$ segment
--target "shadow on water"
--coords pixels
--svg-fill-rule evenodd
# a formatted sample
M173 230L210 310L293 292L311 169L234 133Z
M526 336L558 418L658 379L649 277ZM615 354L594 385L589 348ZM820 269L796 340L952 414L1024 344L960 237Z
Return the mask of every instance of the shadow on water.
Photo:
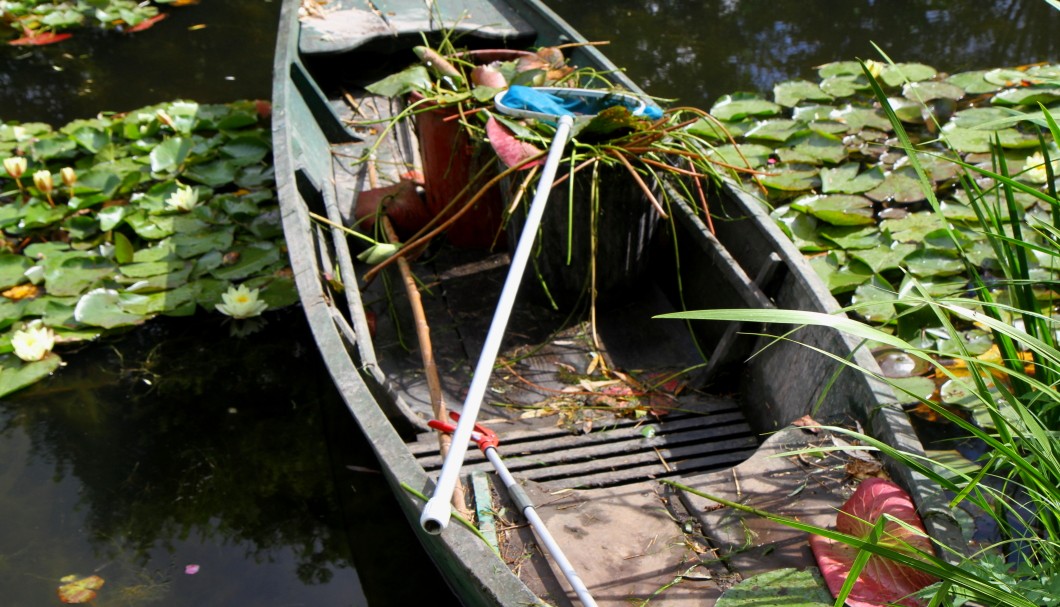
M91 346L69 357L70 364L53 378L0 403L0 551L0 577L5 605L33 606L52 603L62 576L96 574L107 580L95 605L407 605L422 600L426 587L397 582L404 573L440 584L391 496L366 443L324 371L299 309L274 312L264 330L242 339L231 338L225 322L214 318L155 321L120 338Z

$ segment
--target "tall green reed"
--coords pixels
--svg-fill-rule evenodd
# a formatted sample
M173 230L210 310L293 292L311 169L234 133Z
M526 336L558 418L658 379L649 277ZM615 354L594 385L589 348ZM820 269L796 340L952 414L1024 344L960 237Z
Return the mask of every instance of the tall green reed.
M1040 190L1014 177L998 145L989 168L960 161L965 173L961 181L996 258L996 265L987 276L961 251L970 281L965 292L935 297L919 286L899 297L906 314L931 314L960 345L956 353L915 345L889 332L849 318L794 310L708 310L669 314L667 318L826 326L903 350L930 363L939 375L966 384L988 423L979 423L935 401L924 398L866 369L858 369L889 383L910 401L920 402L986 448L974 471L967 472L935 462L923 455L901 451L870 436L844 428L830 429L857 439L934 482L950 493L952 508L966 503L993 519L1001 533L996 541L975 547L936 545L960 565L955 566L934 555L892 549L868 538L854 538L755 510L784 524L837 539L862 550L938 576L943 581L926 591L932 605L960 605L969 601L985 605L1060 605L1060 391L1060 352L1057 348L1054 291L1056 285L1036 277L1035 265L1060 262L1060 208L1050 150L1043 134L1039 136L1048 186ZM917 158L918 152L873 75L862 65L873 90L888 117L934 211L943 217L930 180ZM976 325L991 331L1001 356L996 359L972 356L957 337L963 328ZM1014 200L1016 192L1026 192L1050 207L1050 222L1024 217ZM1048 109L1042 106L1044 124L1054 141L1060 141L1060 129ZM966 378L941 361L956 358L968 371ZM947 228L958 251L963 241L953 228ZM850 367L854 364L830 353L818 352ZM731 506L747 510L745 506L706 496ZM776 339L798 339L795 332Z

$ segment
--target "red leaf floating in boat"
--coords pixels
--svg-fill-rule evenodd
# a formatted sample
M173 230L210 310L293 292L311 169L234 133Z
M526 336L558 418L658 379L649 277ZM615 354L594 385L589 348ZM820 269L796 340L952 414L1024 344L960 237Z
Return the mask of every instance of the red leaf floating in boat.
M72 33L57 33L53 32L41 33L36 33L27 31L26 35L20 38L9 41L8 45L45 45L60 42L72 37Z
M517 139L509 129L491 116L487 122L485 129L491 145L504 164L509 167L514 167L518 166L524 170L543 163L543 159L539 159L529 163L523 164L530 158L541 153L542 150L527 142Z
M376 214L381 211L386 213L398 233L403 236L411 235L431 221L432 215L426 204L419 194L413 181L406 179L402 179L394 185L366 190L359 194L354 214L356 218L365 229L370 229L374 224Z
M841 532L861 538L867 538L875 522L885 513L924 533L916 534L892 521L886 522L880 543L911 554L902 541L925 552L932 553L932 547L910 497L895 483L879 478L870 478L861 482L854 494L841 508L837 518L836 529ZM934 577L907 566L872 554L846 601L850 607L881 607L889 603L911 606L925 605L923 601L905 597L937 581ZM811 535L810 544L819 567L833 596L838 594L858 553L857 549L821 536Z
M130 33L140 32L152 27L161 20L165 19L167 15L164 13L160 13L152 17L148 18L133 26L126 28L123 32Z

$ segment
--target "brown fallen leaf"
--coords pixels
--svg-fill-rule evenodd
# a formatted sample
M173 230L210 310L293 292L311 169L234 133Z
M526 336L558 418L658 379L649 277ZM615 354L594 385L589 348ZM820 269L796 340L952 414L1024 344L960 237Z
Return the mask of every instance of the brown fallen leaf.
M61 601L68 604L77 604L86 603L92 601L97 595L96 591L104 585L104 581L101 577L94 575L81 578L75 575L64 576L60 581L65 583L57 589L58 595Z

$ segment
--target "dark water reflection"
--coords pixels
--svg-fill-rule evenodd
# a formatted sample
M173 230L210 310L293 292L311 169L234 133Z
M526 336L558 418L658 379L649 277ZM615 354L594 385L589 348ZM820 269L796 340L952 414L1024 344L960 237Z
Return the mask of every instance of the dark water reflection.
M0 606L26 607L60 603L55 591L65 575L98 575L106 581L93 605L104 607L156 604L178 606L407 606L429 599L441 606L456 604L419 546L384 481L367 442L348 414L319 358L299 309L270 313L264 331L236 340L219 317L158 320L129 333L63 356L70 363L48 381L0 401ZM178 98L217 103L268 97L279 0L204 0L198 5L168 10L170 17L139 35L81 32L62 44L33 48L0 47L0 121L41 121L57 126L104 111L123 111Z
M67 574L97 574L106 580L96 605L409 605L421 599L425 588L393 583L406 566L424 579L440 584L396 507L365 442L333 388L309 336L299 309L273 313L265 331L234 340L220 319L156 321L121 338L97 344L67 357L71 363L52 379L4 400L0 409L0 571L4 605L34 606L54 603L58 580ZM200 567L192 576L184 570L189 564Z
M41 121L57 126L73 119L90 117L101 111L123 111L178 98L190 99L203 103L221 103L239 99L268 99L271 89L271 63L281 0L203 0L197 5L162 9L169 16L149 30L130 35L116 32L77 31L72 38L59 44L36 47L0 47L0 120Z
M582 0L550 0L548 4L591 40L611 40L603 50L649 92L660 97L677 98L684 104L707 108L721 95L738 91L769 92L776 83L797 78L815 78L814 66L838 60L882 59L873 42L894 60L923 62L948 72L1009 66L1060 59L1060 13L1042 0L982 0L958 2L947 0L614 0L590 4Z

